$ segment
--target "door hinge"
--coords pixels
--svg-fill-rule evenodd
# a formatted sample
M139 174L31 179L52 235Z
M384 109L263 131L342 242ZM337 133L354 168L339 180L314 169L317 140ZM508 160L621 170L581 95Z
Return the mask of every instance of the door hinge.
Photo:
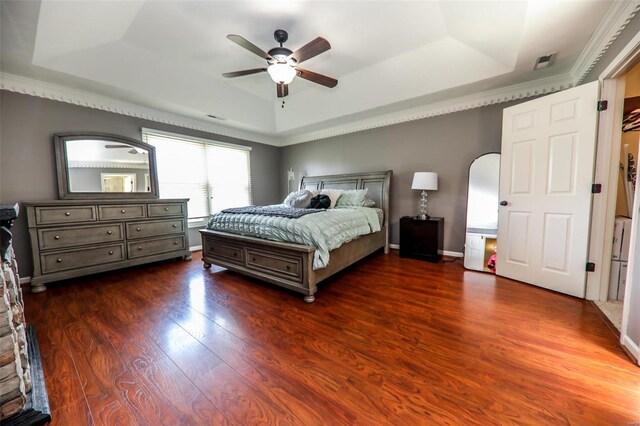
M591 193L594 194L598 194L602 192L602 184L597 183L593 183L595 184L592 184Z
M591 262L587 262L586 265L586 271L589 272L594 272L596 267L595 263Z
M603 111L607 110L608 106L608 101L606 100L602 100L597 102L597 111Z

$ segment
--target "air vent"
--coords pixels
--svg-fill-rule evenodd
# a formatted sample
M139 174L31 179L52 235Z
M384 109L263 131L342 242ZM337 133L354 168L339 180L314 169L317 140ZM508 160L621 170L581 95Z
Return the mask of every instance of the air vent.
M552 65L554 59L557 52L553 52L555 53L551 53L544 55L543 55L537 58L533 69L536 70L544 68L546 68Z

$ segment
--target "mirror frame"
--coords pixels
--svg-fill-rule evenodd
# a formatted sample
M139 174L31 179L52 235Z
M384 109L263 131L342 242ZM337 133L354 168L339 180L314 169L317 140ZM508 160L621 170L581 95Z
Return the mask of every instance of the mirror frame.
M121 136L111 134L95 132L72 132L68 133L53 134L56 162L58 186L59 199L77 200L96 199L107 200L130 199L155 199L159 198L158 181L156 163L155 147L137 140ZM71 192L69 186L68 163L66 149L66 142L73 140L84 140L82 139L102 140L131 145L148 151L149 161L150 192L127 192L120 193L108 192Z

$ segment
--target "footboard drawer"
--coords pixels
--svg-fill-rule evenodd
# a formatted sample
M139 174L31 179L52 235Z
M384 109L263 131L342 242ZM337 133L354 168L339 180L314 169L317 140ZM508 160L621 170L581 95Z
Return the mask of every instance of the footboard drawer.
M246 264L248 268L260 271L266 271L273 275L278 275L293 281L302 282L303 276L303 260L301 257L287 256L280 253L272 253L265 251L250 248L246 250Z
M245 257L243 248L238 246L230 245L222 243L216 241L209 246L209 251L214 257L241 265L244 265L244 261Z

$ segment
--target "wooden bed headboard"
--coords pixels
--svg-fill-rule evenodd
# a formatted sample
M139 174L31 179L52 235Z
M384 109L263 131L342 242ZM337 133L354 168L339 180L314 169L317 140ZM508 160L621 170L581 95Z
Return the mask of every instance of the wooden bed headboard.
M316 190L327 189L340 189L345 190L364 189L368 189L367 197L375 202L377 208L381 208L384 212L384 222L386 237L386 242L387 248L389 243L390 194L390 181L392 174L392 170L386 171L348 174L315 176L304 176L301 181L300 189Z

